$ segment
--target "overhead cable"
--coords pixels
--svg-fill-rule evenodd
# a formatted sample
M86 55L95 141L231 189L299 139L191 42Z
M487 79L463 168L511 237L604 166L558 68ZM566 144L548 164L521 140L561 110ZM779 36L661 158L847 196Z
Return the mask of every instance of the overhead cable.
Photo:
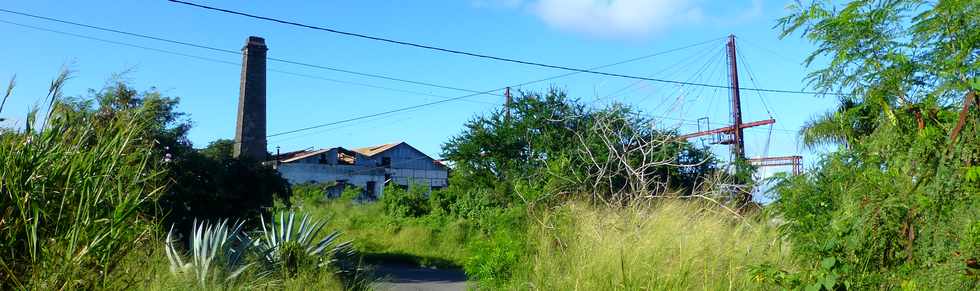
M389 43L436 51L473 57L520 64L592 74L623 78L675 84L730 89L730 86L704 83L695 83L673 80L629 75L625 74L596 71L592 69L584 69L517 59L446 48L375 36L359 33L349 32L336 29L302 23L270 17L257 15L239 11L178 0L167 0L171 2L209 10L288 25L300 27L342 35ZM819 95L840 95L837 93L809 91L799 91L778 89L740 87L741 90L766 92L796 94Z

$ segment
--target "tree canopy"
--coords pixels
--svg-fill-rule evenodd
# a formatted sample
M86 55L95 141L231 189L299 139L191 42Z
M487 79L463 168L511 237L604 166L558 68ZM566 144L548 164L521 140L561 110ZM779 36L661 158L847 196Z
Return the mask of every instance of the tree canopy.
M791 12L776 23L783 37L799 34L818 46L805 62L815 70L807 77L812 85L840 97L840 107L809 122L801 129L804 145L839 144L845 146L823 157L817 167L804 176L783 178L776 190L778 194L777 208L788 222L786 226L795 253L807 269L782 280L786 285L804 284L831 289L835 286L861 289L918 286L928 289L952 289L975 288L978 281L977 275L963 276L965 259L980 257L980 195L974 175L980 163L980 143L977 126L980 109L970 104L980 86L978 80L980 52L980 2L967 0L933 1L886 0L882 1L853 1L844 5L829 1L797 2L789 6Z

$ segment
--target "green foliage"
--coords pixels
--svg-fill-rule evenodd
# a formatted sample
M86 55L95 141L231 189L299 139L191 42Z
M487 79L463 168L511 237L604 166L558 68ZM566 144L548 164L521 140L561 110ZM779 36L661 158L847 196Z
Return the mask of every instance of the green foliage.
M216 223L194 222L189 241L189 259L182 254L173 229L166 235L165 252L173 276L159 279L151 284L172 288L211 290L220 289L244 289L264 287L271 287L300 290L328 284L329 289L365 289L368 283L353 260L353 252L349 242L340 243L338 230L323 236L324 223L303 214L296 225L294 211L287 216L281 213L279 223L271 222L254 233L258 236L254 241L245 233L243 221L230 224L225 219ZM338 282L338 278L347 279L343 282ZM307 284L305 288L299 282Z
M520 207L504 208L492 208L482 211L478 217L470 218L476 220L480 230L485 235L480 239L471 241L466 247L468 256L463 266L469 276L479 281L482 286L493 287L499 287L510 281L517 271L517 267L527 258L529 250L526 241L527 214L525 209Z
M500 286L508 282L516 271L520 271L515 268L523 260L527 259L526 248L523 237L517 233L502 231L491 234L487 239L475 241L467 247L470 254L464 267L468 275L474 279L479 280L483 286Z
M584 194L591 193L602 196L633 194L652 189L656 181L671 185L671 189L659 189L690 191L698 178L715 170L715 161L705 149L699 149L671 138L672 133L655 130L650 125L652 120L626 106L616 105L598 110L591 110L557 89L543 94L524 92L507 108L498 110L486 116L479 116L466 123L464 131L443 145L443 157L454 162L453 180L451 184L467 190L485 189L495 202L505 205L534 201L521 198L514 188L519 182L529 185L547 185L546 193ZM644 167L652 161L667 161L673 164L693 165L683 168L663 165ZM622 165L643 169L640 174L621 168L605 169L601 167ZM642 175L642 183L636 183L631 175ZM619 163L613 159L622 159L626 163Z
M187 230L194 219L210 219L233 218L243 219L265 215L276 197L284 201L289 201L288 197L291 193L288 183L276 170L252 161L240 160L231 157L227 140L218 140L210 144L208 148L198 151L191 148L189 144L177 144L169 147L173 153L171 162L166 164L170 182L167 192L161 197L159 204L166 217L165 224L176 224L178 229Z
M336 230L318 240L315 238L322 237L320 233L326 224L303 214L298 225L294 224L296 212L290 211L288 217L284 213L280 213L278 224L272 221L267 225L262 217L262 229L256 244L259 253L264 255L265 261L271 268L278 271L286 276L292 276L301 271L309 272L322 268L336 268L340 272L352 272L355 267L350 260L354 255L350 242L338 242L340 232Z
M108 114L79 110L79 104L62 99L60 90L69 73L64 72L52 82L48 97L49 111L39 120L37 108L30 113L23 131L0 133L0 208L4 212L0 226L0 271L0 288L75 289L97 288L104 285L107 274L113 272L122 257L133 250L137 242L147 239L155 226L140 215L141 211L152 207L152 203L160 194L163 184L157 166L161 158L151 150L153 141L147 137L154 134L154 115L151 108L139 107L116 114Z
M427 186L419 184L413 184L406 190L396 187L393 183L386 186L381 201L385 211L389 216L398 218L407 217L420 217L429 213L430 209L428 195L430 190Z
M980 203L972 165L980 161L980 138L977 134L978 110L974 106L960 117L967 121L956 139L951 139L962 98L976 92L972 83L980 72L980 18L980 2L959 0L932 2L895 0L891 1L854 1L840 6L828 1L815 1L808 5L795 4L790 7L792 13L778 21L784 36L797 32L817 44L818 48L806 61L810 64L829 62L808 76L813 85L824 90L843 93L838 110L816 119L802 129L804 143L809 146L830 143L845 145L839 151L825 156L818 167L805 176L784 177L776 189L780 199L775 204L787 222L783 227L803 272L787 276L798 278L787 287L881 289L897 288L974 289L980 281L965 268L963 257L975 256L973 227L980 218Z
M340 195L340 200L344 201L349 202L364 198L364 190L358 187L348 186L343 189Z
M244 250L252 245L239 233L241 223L230 227L225 223L206 225L192 222L196 215L215 218L255 214L270 205L274 194L289 194L285 182L275 171L252 162L231 159L229 141L218 141L200 152L192 148L185 135L191 124L176 109L178 99L163 96L155 90L140 92L117 80L102 89L90 91L87 97L64 98L60 90L69 74L63 73L52 82L44 113L37 109L30 112L24 129L0 129L0 206L3 216L0 225L0 289L161 289L180 290L249 288L281 284L284 288L301 289L296 286L320 286L330 289L366 287L362 277L346 287L332 272L324 275L306 274L280 280L265 280L260 272L249 274ZM183 260L174 233L192 233L185 238L192 252L191 260ZM165 241L161 236L163 220L178 222ZM162 269L172 265L175 276Z
M231 159L233 156L233 152L234 140L228 139L219 139L209 143L205 148L200 150L199 153L205 157L209 159L218 161Z
M164 96L154 89L143 92L137 91L122 81L115 81L108 86L98 91L91 90L88 98L77 101L72 105L75 110L96 116L96 121L127 116L130 112L138 109L146 112L149 123L144 138L151 141L150 147L162 162L155 166L164 171L167 187L158 202L159 212L153 215L165 219L164 225L176 225L181 232L189 231L193 219L248 218L266 214L266 209L272 207L275 197L288 202L289 184L274 169L260 164L256 161L240 160L232 157L234 141L225 139L214 140L205 149L195 150L187 139L186 135L191 126L184 114L176 111L179 98ZM94 110L87 100L94 100L99 103Z
M292 200L297 202L297 205L307 206L305 205L314 206L325 201L328 190L332 187L334 187L334 183L329 184L317 183L305 183L301 184L297 184L291 185Z
M191 276L197 283L197 287L206 289L215 288L225 285L232 285L246 269L252 265L245 263L245 256L252 246L252 242L242 232L242 222L235 222L229 225L227 220L222 220L213 224L194 221L190 238L190 257L187 261L175 245L178 241L174 236L173 228L168 232L165 247L166 254L169 261L171 273L176 276Z

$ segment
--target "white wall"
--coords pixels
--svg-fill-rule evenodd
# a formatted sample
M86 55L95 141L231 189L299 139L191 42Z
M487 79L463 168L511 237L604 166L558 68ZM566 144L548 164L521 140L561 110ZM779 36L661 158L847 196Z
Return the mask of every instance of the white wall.
M383 190L384 182L384 169L379 168L348 165L311 164L307 163L287 163L278 165L278 170L284 178L288 180L290 184L315 183L324 183L335 182L339 180L347 180L347 185L352 185L366 189L368 182L375 182L374 192L377 197L381 197Z

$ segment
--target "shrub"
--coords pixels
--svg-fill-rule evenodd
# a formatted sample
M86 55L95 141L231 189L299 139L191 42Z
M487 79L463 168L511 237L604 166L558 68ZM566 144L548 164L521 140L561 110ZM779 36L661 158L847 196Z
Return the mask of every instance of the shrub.
M428 198L429 188L423 185L414 183L406 190L401 189L391 184L385 188L381 201L384 207L386 213L390 216L398 218L403 217L420 217L429 213L429 203Z
M295 204L313 206L325 201L328 190L335 185L332 184L318 183L305 183L301 184L297 184L291 185L292 200L298 202Z
M509 280L515 272L521 272L517 268L521 261L528 259L523 233L507 231L498 231L483 239L474 240L467 248L468 257L464 266L466 273L472 278L478 280L487 287L495 287L500 286Z

